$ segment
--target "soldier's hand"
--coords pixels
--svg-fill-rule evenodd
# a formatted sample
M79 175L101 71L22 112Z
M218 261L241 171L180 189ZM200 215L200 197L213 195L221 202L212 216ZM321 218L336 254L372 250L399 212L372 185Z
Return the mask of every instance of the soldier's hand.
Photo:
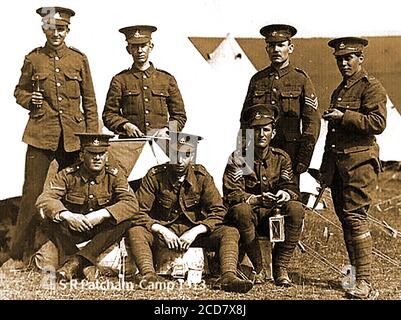
M136 138L141 137L144 135L141 131L137 126L133 124L128 122L123 125L123 129L127 132L126 133L129 137L133 137Z
M291 198L290 194L287 192L283 190L279 190L276 194L277 203L280 203L289 201Z
M300 174L301 174L307 171L308 167L308 166L302 163L298 163L295 169L295 173Z
M89 230L93 228L93 227L92 223L88 220L86 216L81 214L73 213L69 211L63 211L60 215L61 218L66 221L68 225L72 230L80 232L84 232Z
M102 223L106 219L111 217L110 213L105 209L101 209L101 210L94 211L87 214L85 216L92 225L95 226Z
M189 249L190 245L194 242L196 238L199 234L206 233L207 231L208 230L206 226L202 225L198 225L198 226L192 228L181 235L180 240L181 250L185 251Z
M270 192L263 192L262 195L261 200L262 198L262 205L265 207L271 207L272 203L277 200L277 196Z
M164 128L157 130L155 134L153 135L156 137L168 138L169 136L168 131L169 133L169 129L165 127L166 128Z
M169 249L179 251L181 247L180 246L180 240L178 236L172 231L164 226L158 225L158 227L155 231L162 235L164 241L168 247ZM154 230L154 229L152 225L152 230Z
M32 105L33 103L36 107L40 108L40 107L43 103L44 98L42 92L37 91L33 91L32 94L31 99Z
M331 108L329 112L324 114L322 118L328 121L340 121L343 117L344 113L339 110L335 108L332 109Z

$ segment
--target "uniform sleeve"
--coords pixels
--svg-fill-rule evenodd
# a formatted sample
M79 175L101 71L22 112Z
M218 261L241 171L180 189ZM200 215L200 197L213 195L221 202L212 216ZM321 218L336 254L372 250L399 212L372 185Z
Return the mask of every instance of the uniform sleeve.
M15 89L14 94L17 103L26 109L30 110L31 105L32 89L32 82L33 68L32 64L28 58L26 57L23 64L21 71L21 75L18 83Z
M171 77L169 87L169 97L167 101L168 108L169 112L169 122L173 122L172 126L177 128L177 131L181 131L183 129L187 119L183 100L176 81L174 77Z
M38 210L43 210L44 215L54 221L56 215L62 211L66 211L68 210L64 205L61 200L65 196L67 192L67 181L68 177L63 169L62 171L58 172L54 178L50 182L44 186L44 190L38 198L36 202L36 206Z
M133 221L135 226L142 226L147 228L151 233L151 228L153 224L157 223L161 224L160 221L154 219L150 216L151 210L153 206L157 189L157 184L156 179L154 175L151 170L151 169L142 180L141 185L136 194L139 204L139 212L134 217Z
M119 127L124 124L129 122L127 119L120 115L120 109L122 97L122 89L121 84L116 77L113 77L107 94L106 101L102 115L103 122L106 127L107 128L115 133L120 133Z
M360 134L379 134L383 132L386 126L386 119L387 115L386 104L387 98L386 91L376 79L367 88L362 95L360 112L356 111L348 110L345 111L341 124L347 130Z
M278 189L281 190L287 191L290 195L291 196L291 200L298 200L300 196L299 190L296 183L295 182L292 170L292 165L290 157L288 155L284 155L283 154L281 163L280 176L278 184Z
M302 98L303 98L301 109L302 134L301 139L300 147L298 153L296 157L296 162L293 167L296 168L298 163L303 164L305 168L308 168L313 154L314 148L319 136L320 130L321 117L318 108L318 99L313 85L309 77L307 77L305 82L303 94Z
M200 223L208 227L208 228L212 233L218 225L222 224L224 217L226 213L226 210L223 204L222 198L219 192L216 187L213 179L211 175L207 174L203 180L202 193L200 199L203 208L207 214L207 217Z
M241 163L245 163L235 156L235 154L232 154L229 159L223 175L223 191L224 201L230 206L246 201L252 194L245 192L245 179L242 168ZM238 175L234 174L241 170L241 174L237 176Z
M117 224L126 220L132 219L139 210L139 206L138 201L133 191L129 185L127 178L120 172L119 173L113 183L113 200L114 204L105 208L110 212Z
M99 123L97 107L94 88L90 70L89 63L87 57L83 54L83 67L81 71L82 82L81 87L82 102L82 106L84 111L87 130L87 132L91 132L96 133L99 131Z
M252 104L252 98L254 94L254 78L252 77L250 81L245 99L241 113L240 118L241 128L244 123L245 123L245 119L244 118L245 112Z

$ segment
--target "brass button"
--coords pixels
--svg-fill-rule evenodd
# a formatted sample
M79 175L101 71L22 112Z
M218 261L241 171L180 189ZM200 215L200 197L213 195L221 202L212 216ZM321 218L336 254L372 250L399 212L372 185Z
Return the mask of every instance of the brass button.
M57 61L61 59L57 56L55 56L55 60Z
M59 110L59 113L62 114L63 112L63 110Z
M89 199L93 199L94 196L91 194L87 197L89 197Z
M58 82L56 83L57 87L60 87L62 85L60 84L62 83Z
M342 98L340 97L337 98L338 101L342 101Z
M56 67L55 72L60 72L60 70L61 69L57 68Z
M145 110L145 113L148 114L151 112L149 110Z
M62 97L58 97L58 101L62 101L63 98Z
M150 100L147 98L143 99L147 102Z
M95 184L95 181L90 181L90 184L93 185Z

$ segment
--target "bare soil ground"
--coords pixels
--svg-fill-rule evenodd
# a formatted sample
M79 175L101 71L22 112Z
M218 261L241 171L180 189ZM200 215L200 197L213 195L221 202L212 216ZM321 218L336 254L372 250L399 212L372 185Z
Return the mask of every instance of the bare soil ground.
M56 288L44 285L49 278L41 272L36 271L0 272L0 299L30 299L51 300L55 299L124 300L157 300L161 299L192 300L340 300L345 298L341 283L343 277L335 268L341 270L348 262L341 230L337 229L339 223L333 211L329 192L325 192L325 200L328 205L327 209L318 211L319 215L307 210L302 241L332 264L334 268L328 266L308 253L297 249L292 260L289 270L294 286L287 289L278 288L271 282L256 286L246 294L227 293L219 290L211 290L210 283L193 288L188 288L186 284L182 285L176 281L170 284L169 287L141 290L138 284L127 281L123 289L119 284L118 279L102 277L97 283L75 283L74 285L58 284ZM372 275L372 281L374 285L380 292L379 299L388 300L401 300L401 234L396 238L392 237L383 227L372 221L371 227L375 250L378 254L373 256ZM401 172L387 171L381 174L375 202L370 214L379 221L385 220L388 224L396 229L401 230ZM384 258L381 253L395 261L390 262Z

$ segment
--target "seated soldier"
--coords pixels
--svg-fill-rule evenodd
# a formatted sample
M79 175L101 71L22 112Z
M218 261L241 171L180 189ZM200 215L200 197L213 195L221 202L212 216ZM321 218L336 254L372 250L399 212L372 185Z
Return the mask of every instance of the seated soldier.
M126 178L117 168L108 165L108 155L109 139L112 135L83 133L79 135L81 145L80 162L61 171L51 180L36 202L36 206L47 218L43 224L44 230L58 249L59 257L59 264L63 266L57 270L59 279L70 280L81 275L85 266L96 265L97 257L109 247L120 240L125 232L131 225L131 219L138 209L138 202ZM82 248L78 249L76 244L92 240Z
M194 163L199 137L179 132L178 139L172 139L170 147L171 162L156 166L150 169L143 179L140 187L136 194L140 205L139 212L134 219L134 225L128 232L133 257L141 276L141 288L164 279L156 275L153 260L152 250L153 246L164 246L171 250L182 251L188 250L189 246L206 247L219 252L221 275L217 286L225 291L245 293L253 287L252 281L239 279L236 275L238 256L238 248L239 234L236 228L222 225L226 211L212 177L202 165Z
M252 129L250 138L253 143L245 149L239 149L231 155L223 176L223 190L225 203L229 209L226 218L228 224L236 226L240 233L240 246L249 257L256 271L255 283L263 283L265 279L265 273L263 269L262 258L257 236L268 234L269 218L274 206L280 206L282 212L285 216L285 242L276 242L273 251L273 275L276 285L283 286L290 286L291 282L288 276L287 268L300 236L304 214L302 204L298 201L300 194L292 173L290 158L286 152L280 149L270 147L270 142L275 134L275 123L277 116L277 110L272 106L258 104L249 108L246 114L247 124L244 129Z

